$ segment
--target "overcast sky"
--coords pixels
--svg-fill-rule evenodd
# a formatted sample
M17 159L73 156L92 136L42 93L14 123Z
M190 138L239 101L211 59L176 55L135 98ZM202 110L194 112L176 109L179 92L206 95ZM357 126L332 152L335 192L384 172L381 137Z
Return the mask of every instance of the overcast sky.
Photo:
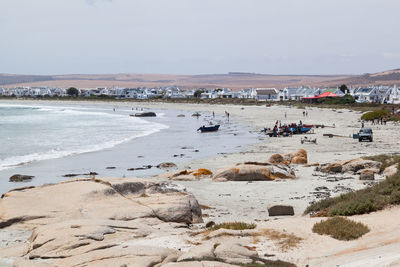
M381 71L400 67L400 0L394 0L33 0L0 0L0 73L37 74L106 73L149 73L194 74L224 73L233 71L278 74L351 74Z

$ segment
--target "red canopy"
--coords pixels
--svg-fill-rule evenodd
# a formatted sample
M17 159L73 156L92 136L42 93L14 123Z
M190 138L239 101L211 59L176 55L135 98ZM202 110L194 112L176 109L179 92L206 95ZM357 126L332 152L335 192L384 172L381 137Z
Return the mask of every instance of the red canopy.
M324 93L317 96L311 97L307 97L302 99L316 99L320 98L333 97L338 97L338 95L333 93L329 91L325 92Z

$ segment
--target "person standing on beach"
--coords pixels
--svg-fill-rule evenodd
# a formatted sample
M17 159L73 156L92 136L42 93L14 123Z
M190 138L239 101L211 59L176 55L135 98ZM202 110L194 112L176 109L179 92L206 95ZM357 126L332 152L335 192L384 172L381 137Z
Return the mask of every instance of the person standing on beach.
M287 113L285 111L284 116L286 119L287 117Z
M361 128L364 128L364 121L361 121Z
M215 117L215 115L214 110L212 114L213 114L213 117Z
M384 125L386 125L387 119L386 117L383 117L383 121Z

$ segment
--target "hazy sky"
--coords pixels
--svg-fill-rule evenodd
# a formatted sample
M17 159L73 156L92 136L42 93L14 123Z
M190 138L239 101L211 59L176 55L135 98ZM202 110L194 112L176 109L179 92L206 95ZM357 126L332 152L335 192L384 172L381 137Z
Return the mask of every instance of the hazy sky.
M104 73L157 73L190 74L223 73L234 71L279 74L327 74L376 72L400 67L400 0L0 0L0 73L37 74Z

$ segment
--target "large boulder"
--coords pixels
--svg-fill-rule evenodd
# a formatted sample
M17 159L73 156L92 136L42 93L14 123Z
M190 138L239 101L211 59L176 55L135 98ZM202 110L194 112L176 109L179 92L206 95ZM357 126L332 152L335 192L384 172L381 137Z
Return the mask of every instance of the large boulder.
M219 170L212 177L214 181L268 181L278 179L295 179L296 177L292 169L286 166L278 166L266 163L247 162L249 163L239 164L235 166Z
M288 205L272 205L268 207L268 210L269 216L293 216L294 214L294 209L292 206Z
M156 113L154 112L144 112L142 113L137 113L133 116L138 117L156 117Z
M317 171L319 171L327 173L338 173L351 172L355 174L361 170L368 169L372 169L379 170L379 169L382 164L382 163L375 161L358 158L358 159L345 160L333 163L323 164L316 168Z
M175 168L178 166L175 163L171 162L164 162L159 164L155 167L162 169Z
M383 174L386 178L390 177L394 175L398 172L398 166L399 165L396 164L392 165L384 169Z
M305 164L308 162L307 159L307 154L306 150L302 149L300 149L295 152L287 154L286 154L283 156L284 160L292 164Z
M10 182L24 182L31 181L34 176L24 175L18 174L14 174L16 175L12 175L9 179Z
M81 266L85 265L106 266L122 265L149 266L161 265L171 261L176 261L180 254L177 250L164 248L150 238L170 240L171 236L177 236L187 231L187 224L202 222L200 206L194 197L179 187L169 183L152 180L127 178L121 179L91 179L87 178L70 180L56 184L47 185L36 187L28 187L12 190L4 194L0 202L0 228L14 228L33 232L28 241L21 248L19 253L12 255L17 258L13 266ZM4 253L0 247L0 255L9 255Z
M362 171L364 172L360 172L359 177L360 180L374 180L375 178L375 172L371 171Z
M269 159L268 161L273 164L282 164L286 165L290 163L289 162L284 160L283 156L280 154L273 154Z

